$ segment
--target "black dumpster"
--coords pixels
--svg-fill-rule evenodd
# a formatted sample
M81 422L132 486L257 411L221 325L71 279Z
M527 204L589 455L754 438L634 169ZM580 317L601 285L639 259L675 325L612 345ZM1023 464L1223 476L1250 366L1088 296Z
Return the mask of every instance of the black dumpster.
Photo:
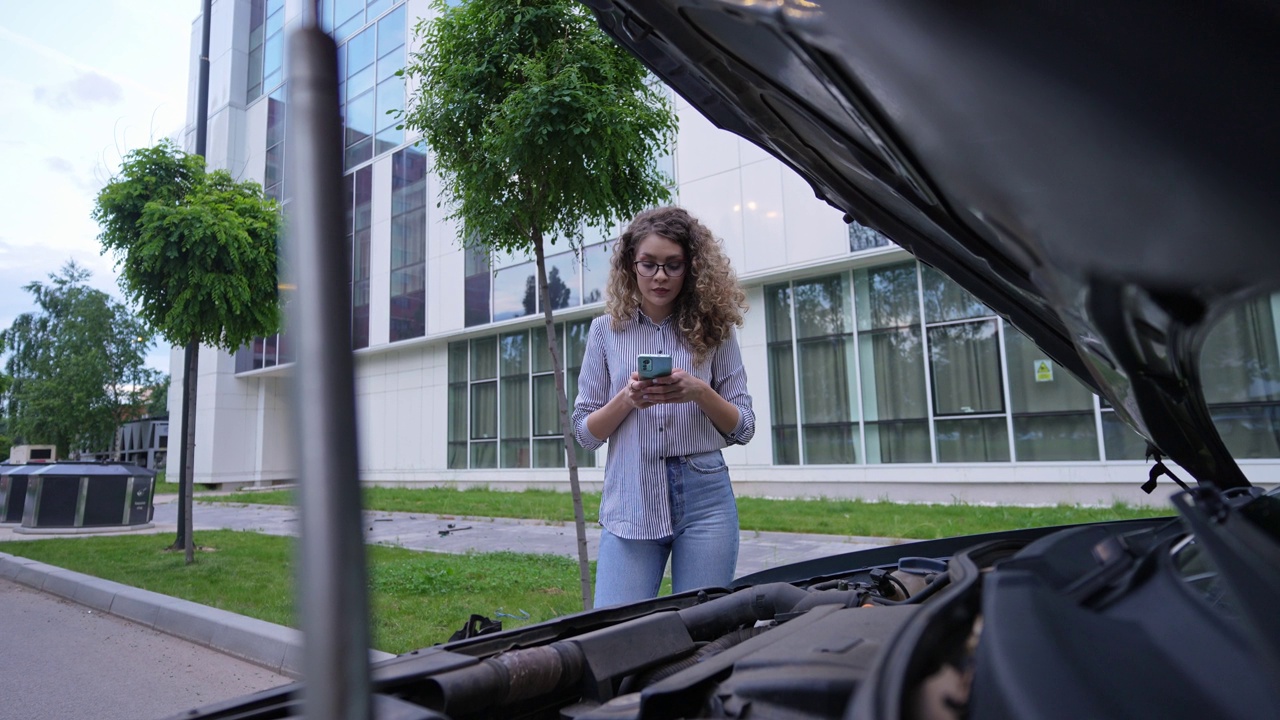
M79 530L136 529L151 525L155 471L126 463L92 462L60 462L49 464L30 464L5 467L2 477L6 488L3 519L21 516L21 524L14 532L63 532Z

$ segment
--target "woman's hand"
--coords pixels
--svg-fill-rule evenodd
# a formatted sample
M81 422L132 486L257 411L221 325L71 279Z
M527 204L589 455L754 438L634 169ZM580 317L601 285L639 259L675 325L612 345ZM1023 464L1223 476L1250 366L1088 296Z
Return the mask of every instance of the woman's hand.
M630 405L636 409L645 409L657 403L647 395L654 383L652 380L641 378L637 372L633 372L624 393L624 397Z
M638 390L640 397L640 402L645 404L636 407L647 407L654 404L663 404L693 402L697 403L709 392L714 392L706 382L680 369L675 369L670 376L656 378L652 380L640 380L638 374L633 374L633 386L637 379L642 386Z

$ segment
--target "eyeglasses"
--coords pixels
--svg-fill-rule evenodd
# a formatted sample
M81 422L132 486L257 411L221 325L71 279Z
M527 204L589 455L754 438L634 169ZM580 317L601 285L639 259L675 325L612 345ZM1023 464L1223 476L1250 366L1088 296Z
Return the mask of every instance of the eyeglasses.
M679 261L670 261L666 263L657 263L649 261L638 261L634 263L638 274L645 277L654 277L660 268L664 270L665 274L670 278L678 277L684 274L688 262L681 260Z

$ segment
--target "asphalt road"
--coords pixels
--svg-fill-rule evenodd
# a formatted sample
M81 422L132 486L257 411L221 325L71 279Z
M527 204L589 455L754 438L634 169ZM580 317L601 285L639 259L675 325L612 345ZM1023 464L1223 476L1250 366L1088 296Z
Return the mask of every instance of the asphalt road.
M199 706L291 682L289 678L232 657L5 580L0 580L0 719L49 720L142 720L167 717Z

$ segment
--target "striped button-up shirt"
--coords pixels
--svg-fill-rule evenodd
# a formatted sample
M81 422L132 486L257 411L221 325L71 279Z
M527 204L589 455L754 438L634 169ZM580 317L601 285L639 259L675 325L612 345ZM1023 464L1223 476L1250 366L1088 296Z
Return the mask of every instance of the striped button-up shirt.
M601 524L616 536L629 539L658 539L673 535L664 459L714 451L732 444L746 444L755 433L755 420L736 333L724 342L709 360L695 367L691 352L671 316L656 325L640 312L636 320L615 331L609 315L596 318L590 327L572 421L580 445L592 450L609 441L602 501L599 515ZM631 411L609 438L595 438L587 428L587 417L603 406L627 385L636 366L637 354L671 354L674 368L681 369L707 382L723 399L739 408L739 422L729 434L722 434L694 402L661 404Z

